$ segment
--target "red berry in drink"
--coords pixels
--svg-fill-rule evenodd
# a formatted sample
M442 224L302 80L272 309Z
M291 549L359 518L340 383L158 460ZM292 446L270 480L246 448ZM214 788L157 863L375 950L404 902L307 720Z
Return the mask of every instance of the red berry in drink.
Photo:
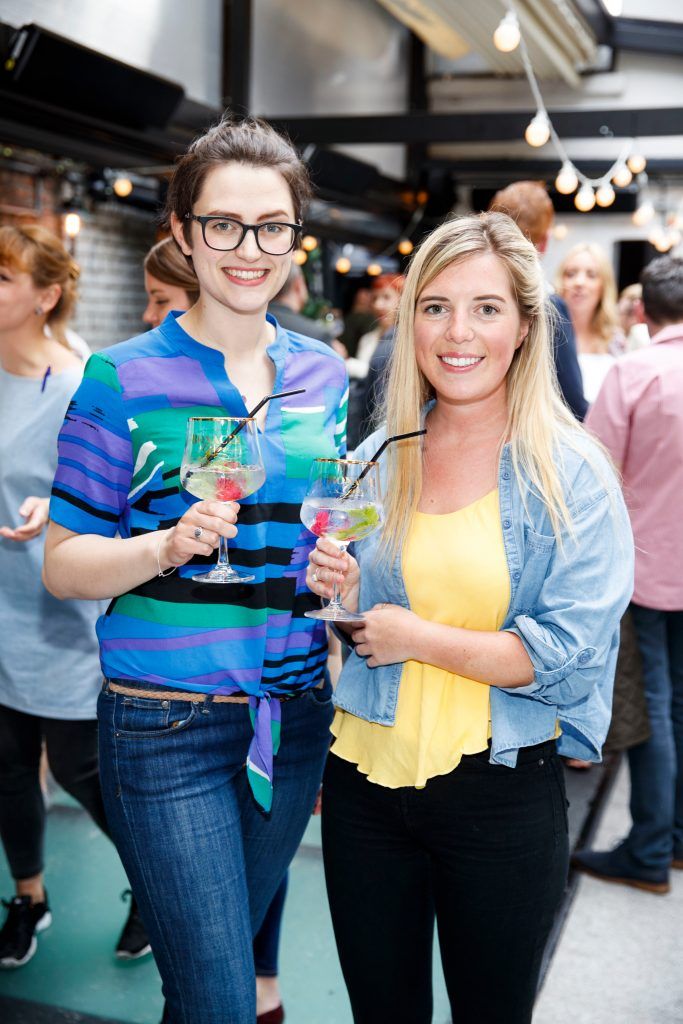
M330 518L330 512L327 510L319 510L317 513L315 518L309 529L315 535L319 537L324 535L328 530Z
M243 491L239 484L234 480L227 478L219 478L216 487L216 494L217 500L224 501L238 501L244 496Z

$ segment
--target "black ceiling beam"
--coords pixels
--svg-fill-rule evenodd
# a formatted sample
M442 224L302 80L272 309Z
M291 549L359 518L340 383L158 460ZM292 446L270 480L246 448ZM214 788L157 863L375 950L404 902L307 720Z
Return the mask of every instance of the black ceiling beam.
M659 21L621 17L611 19L605 39L599 39L616 50L683 56L683 22Z
M461 113L453 114L422 112L394 115L301 117L269 119L276 128L286 131L297 144L315 143L320 145L339 144L382 144L403 143L408 144L450 142L500 142L520 139L535 110L520 111ZM555 129L563 139L600 136L607 130L615 137L667 136L683 134L683 107L598 110L549 110Z
M454 177L464 180L483 178L498 181L509 181L523 179L538 179L555 178L562 162L558 156L551 159L527 159L511 160L475 159L465 160L432 158L427 160L427 166L443 169L450 172ZM680 158L671 158L649 159L646 170L650 177L683 176L683 152ZM572 162L589 178L599 178L609 170L614 161L576 158Z
M250 90L252 63L251 57L252 45L252 0L223 0L222 92L223 105L239 115L247 115L250 111Z

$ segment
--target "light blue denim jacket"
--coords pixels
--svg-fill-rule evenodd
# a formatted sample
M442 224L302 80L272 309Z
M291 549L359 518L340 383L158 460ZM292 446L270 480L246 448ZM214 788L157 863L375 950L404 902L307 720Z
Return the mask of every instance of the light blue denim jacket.
M611 715L613 681L619 642L619 622L633 591L633 540L627 512L614 471L587 435L578 435L578 452L567 446L558 453L558 465L564 464L565 496L573 524L573 535L564 536L562 550L556 543L545 506L528 488L523 499L511 463L510 445L505 446L501 456L498 482L501 523L510 580L510 603L502 629L518 634L534 667L534 682L518 688L491 687L491 762L515 767L518 748L534 745L554 737L557 719L562 731L557 747L564 756L599 762ZM367 661L352 651L346 661L335 695L336 706L366 720L389 726L394 724L403 663L368 668ZM382 531L357 544L353 553L361 566L359 609L368 610L381 601L410 608L402 573L401 553L390 567L376 559ZM358 458L370 458L385 436L383 428L365 441L354 454ZM382 485L386 485L386 460L381 460ZM599 473L595 473L582 453L588 452Z

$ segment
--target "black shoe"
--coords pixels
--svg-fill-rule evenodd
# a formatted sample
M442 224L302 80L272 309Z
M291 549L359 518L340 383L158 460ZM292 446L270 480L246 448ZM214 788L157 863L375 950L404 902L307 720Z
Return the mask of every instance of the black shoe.
M576 869L600 880L629 886L656 894L666 894L670 889L668 871L646 868L639 865L632 859L622 843L613 850L601 852L585 850L576 852L571 859L571 865Z
M137 959L151 953L151 946L134 897L131 890L125 890L120 897L124 900L129 896L131 901L129 913L116 947L115 953L117 958L127 960Z
M39 903L33 903L29 895L16 896L9 902L2 900L3 905L9 910L0 934L0 968L7 969L22 967L34 956L37 946L36 934L51 925L52 917L45 892L45 899Z

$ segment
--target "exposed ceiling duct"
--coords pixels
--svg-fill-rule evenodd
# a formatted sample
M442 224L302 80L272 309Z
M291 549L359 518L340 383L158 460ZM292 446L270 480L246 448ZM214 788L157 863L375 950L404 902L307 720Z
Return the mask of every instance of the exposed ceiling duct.
M493 44L493 33L507 10L504 0L477 0L476 4L458 0L377 0L380 4L410 28L431 49L442 56L455 60L474 50L496 74L516 74L522 72L519 52L501 53ZM515 0L514 8L518 16L535 73L539 78L550 79L560 78L573 87L579 86L578 69L594 63L597 53L597 42L592 30L571 0Z

